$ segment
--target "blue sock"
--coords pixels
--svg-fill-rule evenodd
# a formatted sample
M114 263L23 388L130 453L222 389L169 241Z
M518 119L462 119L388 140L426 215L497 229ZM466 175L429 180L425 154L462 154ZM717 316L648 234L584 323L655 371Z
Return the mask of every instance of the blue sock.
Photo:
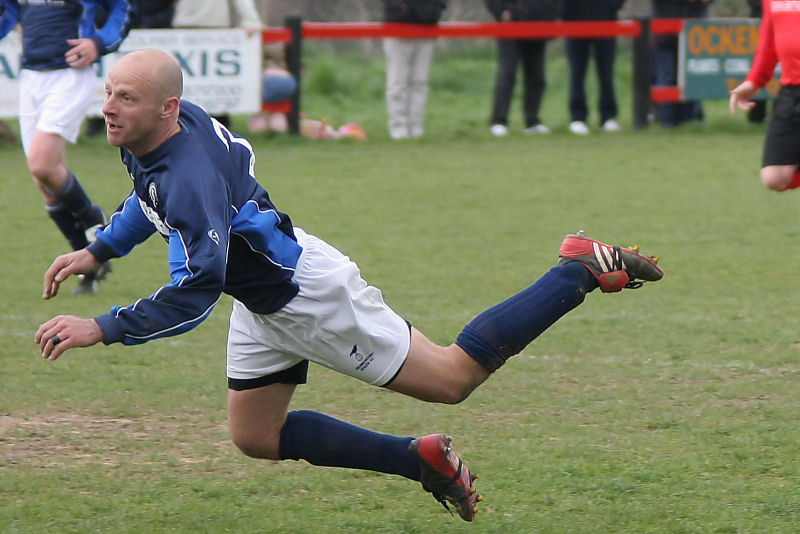
M45 207L49 216L66 238L73 250L79 250L88 245L84 229L81 224L69 210L62 203L58 202L54 204L47 204Z
M280 438L280 459L304 460L313 465L368 470L399 475L418 482L420 478L420 466L407 449L413 438L407 437L400 437L372 432L317 412L302 410L289 413Z
M67 169L68 176L66 181L62 188L54 193L59 202L67 208L80 223L84 230L96 225L104 222L103 212L99 207L93 204L72 171Z
M469 323L459 335L456 342L465 352L492 373L505 363L508 358L517 354L562 316L583 302L586 294L597 287L597 282L586 267L579 263L575 262L553 268L531 286L479 315Z

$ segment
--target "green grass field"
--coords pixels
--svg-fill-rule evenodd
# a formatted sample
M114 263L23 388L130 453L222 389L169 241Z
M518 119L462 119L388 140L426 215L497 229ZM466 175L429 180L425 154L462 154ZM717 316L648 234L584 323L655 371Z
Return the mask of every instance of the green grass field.
M728 116L723 103L708 103L708 122L671 130L632 131L627 90L621 83L622 133L575 138L566 132L563 62L554 59L544 118L555 130L550 136L490 138L486 127L493 63L488 53L470 60L441 54L433 74L427 137L402 144L387 140L379 79L353 86L341 61L318 56L318 71L310 65L304 107L310 116L363 122L371 138L365 142L318 142L280 137L250 137L258 154L257 172L280 208L291 213L296 224L331 241L357 261L366 279L381 288L392 306L436 341L448 343L477 312L529 284L554 264L562 235L582 228L593 237L660 255L664 281L610 296L595 292L459 406L427 405L312 366L308 385L299 388L292 408L319 410L378 431L407 435L447 431L472 470L480 474L479 489L486 498L473 525L451 517L414 483L386 475L253 460L242 456L226 437L224 353L230 300L225 298L207 321L189 334L134 347L111 346L69 351L56 362L42 361L32 340L38 324L59 313L93 316L148 294L167 280L166 249L154 238L114 265L114 272L95 297L70 297L71 282L55 301L41 301L41 276L53 257L67 248L44 213L18 146L1 146L0 226L4 240L0 315L2 382L0 389L0 533L273 532L277 533L428 532L529 533L797 533L800 522L800 430L795 423L800 350L794 276L800 260L797 195L767 192L757 179L764 128ZM69 151L69 163L96 200L112 210L131 187L115 151L100 140L82 140ZM380 78L380 57L362 67ZM620 78L630 79L623 63Z

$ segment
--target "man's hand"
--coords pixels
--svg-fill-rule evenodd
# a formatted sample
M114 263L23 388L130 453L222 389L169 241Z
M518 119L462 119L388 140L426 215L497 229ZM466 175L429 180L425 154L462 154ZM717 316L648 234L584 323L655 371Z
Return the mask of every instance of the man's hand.
M90 66L99 56L99 52L95 43L91 38L80 38L67 40L67 44L72 47L65 53L65 58L69 66L73 68L82 68Z
M42 296L45 300L57 296L59 285L71 275L78 274L86 274L96 269L100 264L92 253L85 249L82 249L77 251L59 256L55 259L44 275L44 291Z
M752 82L746 80L731 91L730 96L729 106L731 114L736 114L736 108L748 111L756 105L752 100L758 89Z
M86 319L74 316L63 315L57 316L42 324L37 331L34 340L40 347L42 357L51 360L55 360L66 350L73 347L88 347L104 340L105 335L94 319Z

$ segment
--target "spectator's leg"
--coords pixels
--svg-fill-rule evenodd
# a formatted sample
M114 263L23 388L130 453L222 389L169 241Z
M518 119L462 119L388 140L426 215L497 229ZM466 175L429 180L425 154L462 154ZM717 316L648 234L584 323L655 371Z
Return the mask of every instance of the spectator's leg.
M269 69L262 75L262 101L268 103L279 103L289 98L295 93L297 86L296 79L289 73L279 69Z
M528 40L519 42L523 69L524 85L523 108L526 129L540 124L539 111L546 84L545 71L545 60L546 40Z
M677 82L676 59L676 52L671 46L665 46L657 45L653 47L653 62L655 78L655 85L660 86L674 86ZM662 127L673 127L679 125L678 109L679 103L658 103L658 120Z
M585 89L585 76L587 68L588 58L588 40L584 39L566 39L565 45L569 66L569 108L571 121L578 121L585 122L588 116L588 112Z
M593 41L594 47L596 67L599 85L599 107L601 124L610 119L616 119L618 112L617 101L616 101L614 85L614 68L616 44L616 38L610 38L608 39L596 39Z
M519 56L517 41L505 39L497 39L498 63L498 68L496 77L493 104L490 124L499 124L506 125L508 121L508 113L513 93Z
M388 128L390 136L394 139L409 138L408 123L408 108L409 92L408 88L409 72L409 65L411 46L406 40L397 38L385 38L383 43L386 60L386 97L388 117Z
M408 129L410 137L415 138L422 136L424 132L424 113L428 92L428 77L431 65L434 48L434 39L420 39L413 42L414 50L411 62L410 79L410 86L408 122Z

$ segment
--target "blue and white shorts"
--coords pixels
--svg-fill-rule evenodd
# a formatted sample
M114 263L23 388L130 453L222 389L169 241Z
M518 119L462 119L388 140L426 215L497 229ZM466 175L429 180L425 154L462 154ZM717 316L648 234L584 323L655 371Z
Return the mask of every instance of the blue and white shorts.
M336 249L322 240L295 227L296 238L303 248L293 279L299 286L299 293L279 311L265 315L251 313L240 301L234 301L230 322L227 355L227 377L245 385L234 389L248 389L248 381L258 387L264 377L285 371L308 360L374 385L384 386L396 376L406 359L410 344L410 329L408 324L384 302L380 290L367 284L361 277L357 265Z
M36 71L28 69L22 69L19 76L19 118L21 138L24 152L28 154L31 141L36 130L59 135L71 144L76 141L87 110L95 95L96 87L96 75L93 66L81 69L68 68L46 71Z

